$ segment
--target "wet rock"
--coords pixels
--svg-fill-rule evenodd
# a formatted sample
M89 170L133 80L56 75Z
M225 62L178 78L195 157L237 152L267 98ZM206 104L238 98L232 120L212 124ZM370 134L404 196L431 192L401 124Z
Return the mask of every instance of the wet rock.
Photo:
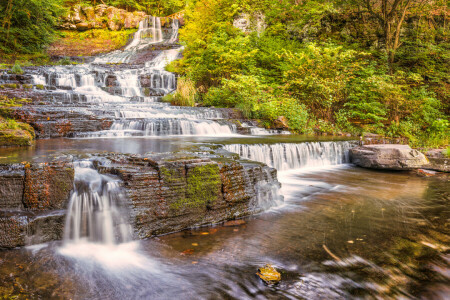
M281 274L272 266L268 264L266 266L259 268L257 274L259 278L269 285L278 283L281 279Z
M30 125L35 129L37 139L38 138L70 137L79 133L96 131L108 129L112 126L113 118L96 116L94 113L83 110L75 110L66 107L48 106L24 106L16 109L12 113L14 118Z
M423 167L426 169L433 170L441 172L450 172L450 157L447 156L442 149L433 149L431 150L430 150L425 154L429 161L430 162Z
M428 163L428 161L424 154L416 150L412 149L407 145L391 144L387 144L383 145L367 145L354 148L349 150L350 160L353 164L366 168L378 169L395 170L408 170L421 168Z
M40 213L17 211L0 211L0 248L14 248L28 245L45 243L50 241L62 239L64 230L65 212L63 211L44 212Z
M109 173L119 176L123 181L132 209L132 217L137 236L144 238L177 231L188 228L220 222L241 217L259 212L263 209L258 206L258 182L268 172L277 172L273 169L256 164L247 163L245 166L237 162L227 161L216 162L206 158L173 157L167 156L163 158L153 156L115 159L114 163L105 167L99 167L100 173Z
M24 165L20 164L14 164L10 165L0 165L0 210L5 209L24 209L23 200L23 195L25 176L25 172Z
M37 210L60 209L65 208L73 187L74 177L74 170L72 162L62 160L62 161L40 164L25 165L24 193L23 198L24 207L29 210Z

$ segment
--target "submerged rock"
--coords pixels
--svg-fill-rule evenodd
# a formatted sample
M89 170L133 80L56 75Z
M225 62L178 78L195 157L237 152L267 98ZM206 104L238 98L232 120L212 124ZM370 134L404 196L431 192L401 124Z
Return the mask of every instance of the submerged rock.
M266 284L274 284L278 283L281 279L281 274L272 266L268 264L266 266L259 268L257 273L258 277L262 279Z
M409 170L421 168L428 163L428 160L423 153L411 148L407 145L393 144L384 144L380 145L368 145L356 147L349 150L350 160L355 165L366 168L392 170Z

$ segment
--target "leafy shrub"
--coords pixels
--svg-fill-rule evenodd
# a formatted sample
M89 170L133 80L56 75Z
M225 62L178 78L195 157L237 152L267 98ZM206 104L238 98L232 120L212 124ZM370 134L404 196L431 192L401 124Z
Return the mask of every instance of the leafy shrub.
M24 72L19 63L17 61L12 68L10 72L10 73L14 74L18 74L20 75L24 73Z
M194 83L191 79L184 77L180 77L177 82L177 90L172 94L167 95L163 100L169 102L173 105L182 106L195 106L195 102L197 95L197 90Z

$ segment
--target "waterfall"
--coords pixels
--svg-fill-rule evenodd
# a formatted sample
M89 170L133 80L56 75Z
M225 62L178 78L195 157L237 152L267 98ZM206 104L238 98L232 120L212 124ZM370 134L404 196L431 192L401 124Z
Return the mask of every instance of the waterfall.
M272 175L269 169L264 169L262 174L255 185L256 196L257 202L257 207L264 209L262 210L267 210L273 207L281 205L284 201L283 197L280 193L280 184L278 181L277 177Z
M92 163L88 161L75 162L75 175L74 190L70 199L66 221L64 240L66 242L78 243L84 241L110 245L118 243L127 242L131 240L131 227L125 220L124 215L124 209L120 206L125 200L125 195L118 181L108 176L99 174L93 167Z
M198 136L228 136L236 134L236 125L222 125L216 122L208 120L193 120L173 118L173 119L168 118L169 119L132 120L127 119L116 121L109 130L78 135L78 137L86 136L89 137L116 137L139 136L165 136L178 135L187 136L191 135Z
M351 146L350 142L306 142L297 144L292 143L264 144L247 145L237 144L225 145L224 148L228 151L239 154L243 158L264 163L275 168L279 171L309 167L318 167L342 164L349 162L348 154L348 150Z

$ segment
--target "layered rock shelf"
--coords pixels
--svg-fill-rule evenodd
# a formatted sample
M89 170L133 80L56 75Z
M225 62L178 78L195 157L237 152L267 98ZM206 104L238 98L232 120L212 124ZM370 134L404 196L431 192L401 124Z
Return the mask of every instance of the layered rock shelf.
M119 154L96 155L91 160L99 173L117 177L121 181L128 200L129 218L135 232L135 237L140 239L203 225L217 223L260 212L264 209L259 203L261 196L265 201L273 195L264 189L265 185L280 186L276 179L276 170L258 163L242 162L231 159L223 159L217 160L189 155L153 155L135 156ZM65 215L71 192L74 188L74 174L76 170L70 156L63 156L52 162L39 164L31 163L0 165L0 248L11 248L62 239Z

